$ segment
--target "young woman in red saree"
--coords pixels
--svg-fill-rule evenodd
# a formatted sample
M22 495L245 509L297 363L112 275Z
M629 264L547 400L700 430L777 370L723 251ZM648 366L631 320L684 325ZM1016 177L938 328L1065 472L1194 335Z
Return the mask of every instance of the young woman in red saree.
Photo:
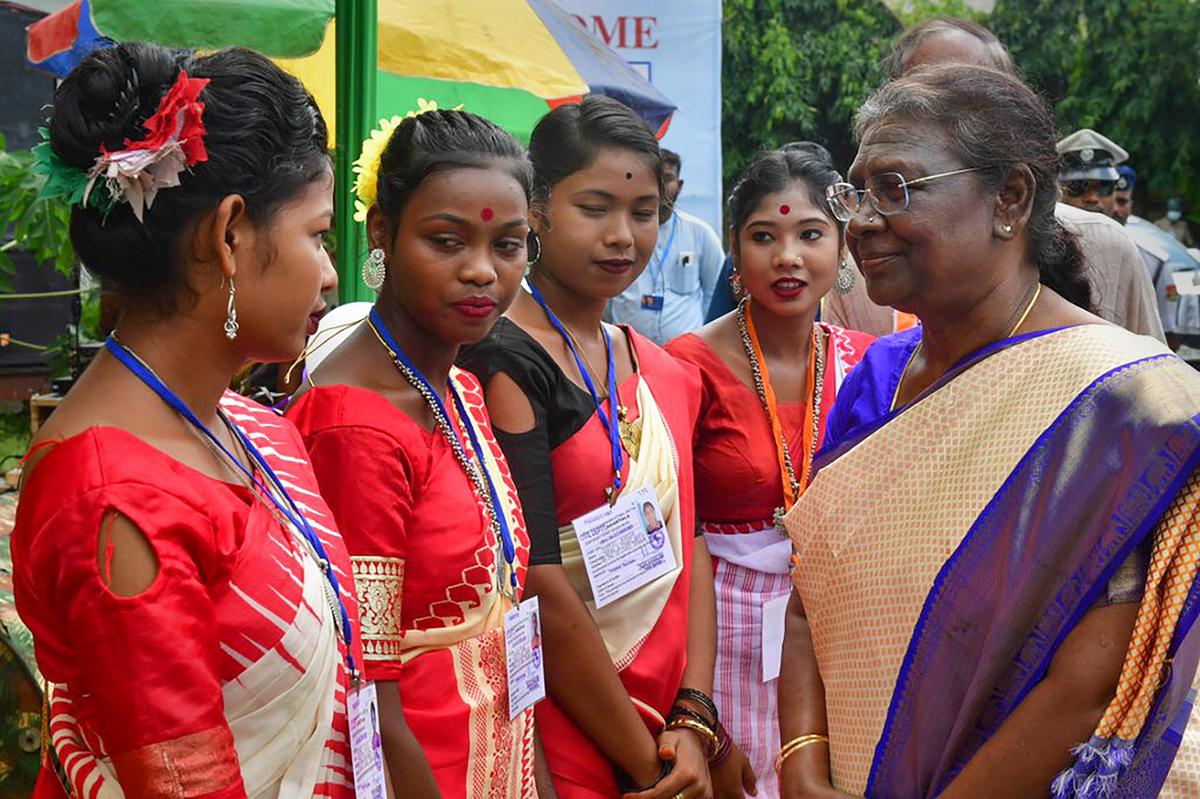
M775 679L786 599L789 592L790 541L775 521L805 488L813 455L822 439L826 419L842 382L874 337L815 321L823 296L836 285L846 291L855 278L847 261L841 228L824 199L825 188L841 180L823 146L803 143L761 154L742 174L728 202L736 280L744 296L738 308L694 333L680 336L667 345L667 352L699 369L702 380L701 412L694 442L698 516L716 566L717 629L718 635L714 696L735 744L745 752L762 798L780 795L771 763L779 748Z
M504 131L473 113L434 110L397 123L377 156L366 150L359 184L372 252L363 276L380 294L368 318L322 361L288 414L302 432L322 490L346 536L360 597L367 675L378 682L382 744L388 769L405 797L535 798L532 710L509 717L503 618L521 590L529 544L510 474L491 431L481 389L473 376L452 367L460 345L481 338L512 300L525 268L532 169L520 145ZM361 188L374 181L374 194Z
M85 265L119 296L121 313L112 337L38 435L28 458L12 546L17 607L34 636L39 668L50 682L48 731L66 786L48 762L41 771L37 797L354 797L346 706L347 690L362 659L349 560L293 428L274 414L225 390L246 360L285 361L298 356L337 280L321 241L332 219L332 179L324 122L300 83L258 54L236 49L194 59L154 45L132 43L101 50L82 63L58 89L41 160L51 187L67 188L72 208L71 241ZM255 119L253 139L244 135L246 118Z
M630 329L602 324L606 301L622 292L646 265L656 242L662 195L661 156L653 134L631 110L609 98L590 96L552 111L536 126L529 151L537 174L534 225L539 237L527 286L484 341L465 350L459 362L480 377L501 444L511 464L530 529L532 552L527 591L538 596L541 609L548 696L537 708L539 733L557 794L562 798L615 796L644 789L646 797L709 796L707 756L716 755L715 711L710 700L714 638L711 566L702 540L695 537L690 445L699 386L694 372ZM654 494L661 511L676 567L610 603L598 608L573 520L643 487Z

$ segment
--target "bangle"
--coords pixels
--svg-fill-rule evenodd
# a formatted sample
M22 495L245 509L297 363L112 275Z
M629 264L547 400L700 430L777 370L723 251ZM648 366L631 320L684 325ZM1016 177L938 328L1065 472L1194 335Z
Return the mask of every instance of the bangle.
M774 768L777 774L781 771L784 761L794 753L810 745L818 743L828 743L830 739L827 735L821 734L811 734L798 737L784 744L776 758Z
M622 793L637 793L649 790L655 787L670 774L674 764L670 761L660 761L660 770L658 775L654 781L649 785L645 786L637 786L628 775L618 771L618 786Z
M706 742L708 747L708 751L706 755L706 761L714 757L719 748L719 742L715 733L708 727L701 723L688 718L676 718L666 725L665 730L685 728L693 731L699 734Z
M676 702L682 699L692 701L711 714L713 726L719 722L719 716L717 708L712 699L705 693L696 689L684 687L677 691Z
M702 714L684 706L680 705L676 705L672 709L667 719L668 723L676 718L685 717L691 718L707 727L715 732L714 726L711 721Z
M709 761L711 767L718 767L724 763L729 757L733 748L732 740L722 725L718 724L716 733L719 743L719 748Z

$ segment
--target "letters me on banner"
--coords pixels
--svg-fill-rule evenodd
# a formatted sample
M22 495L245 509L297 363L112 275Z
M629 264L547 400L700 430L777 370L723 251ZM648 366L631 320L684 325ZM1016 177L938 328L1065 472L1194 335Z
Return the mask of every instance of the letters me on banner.
M683 162L684 187L678 207L708 222L716 230L721 231L722 168L721 151L721 31L722 13L720 0L556 0L561 7L574 16L577 22L600 40L623 55L629 63L679 107L661 145L679 153Z

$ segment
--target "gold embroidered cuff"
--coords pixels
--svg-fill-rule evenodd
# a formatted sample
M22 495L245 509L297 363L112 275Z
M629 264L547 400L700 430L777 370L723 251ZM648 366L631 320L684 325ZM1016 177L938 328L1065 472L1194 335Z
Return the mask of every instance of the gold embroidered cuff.
M230 730L223 725L170 740L148 745L111 757L126 796L151 797L158 799L185 799L213 794L233 788L240 783L241 773Z
M392 661L400 659L402 637L401 607L403 583L404 561L399 558L371 556L355 556L351 559L359 605L364 656L367 661Z

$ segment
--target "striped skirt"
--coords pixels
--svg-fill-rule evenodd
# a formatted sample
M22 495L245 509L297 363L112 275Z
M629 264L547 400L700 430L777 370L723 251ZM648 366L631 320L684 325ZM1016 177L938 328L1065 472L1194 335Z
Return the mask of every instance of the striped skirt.
M748 758L758 780L758 798L777 799L779 795L778 779L773 769L773 760L780 746L776 692L778 680L763 683L762 644L762 610L765 602L789 593L791 585L787 574L767 573L716 558L715 587L717 606L717 648L714 681L714 698L721 714L722 721L733 740Z

